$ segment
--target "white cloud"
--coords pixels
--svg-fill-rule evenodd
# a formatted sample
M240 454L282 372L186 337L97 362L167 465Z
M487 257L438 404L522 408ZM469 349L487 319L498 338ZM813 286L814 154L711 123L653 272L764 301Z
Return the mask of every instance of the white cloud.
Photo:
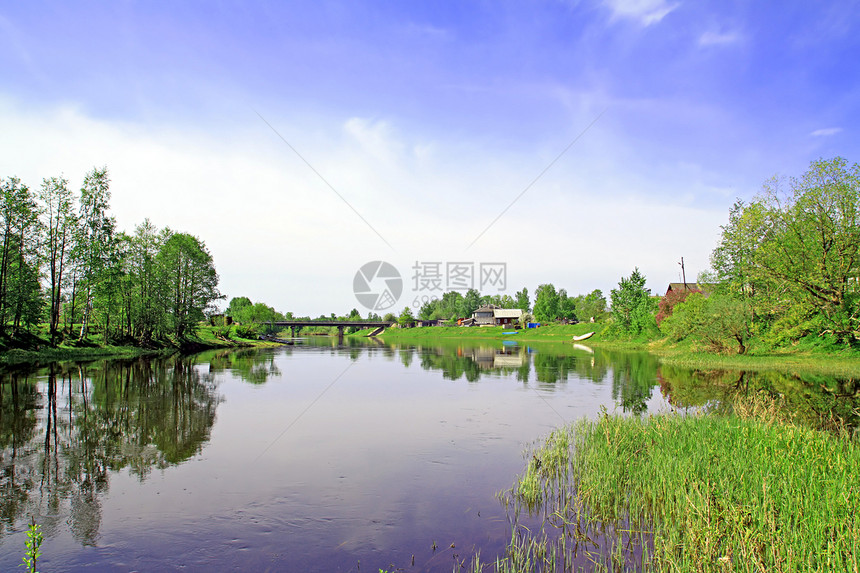
M810 135L815 137L828 136L836 135L842 131L842 128L836 127L832 127L830 128L825 128L816 130L810 133Z
M352 118L310 126L282 118L266 118L369 224L363 221L256 116L210 133L197 126L158 125L97 120L72 107L33 110L0 98L0 122L8 136L0 139L0 177L15 175L34 188L43 178L64 173L75 189L92 166L108 165L112 180L112 208L121 229L129 232L147 216L158 226L199 235L211 250L221 278L221 290L230 297L243 296L304 315L346 311L359 305L352 293L352 279L358 267L370 260L389 260L401 271L410 297L412 265L417 261L507 262L509 292L550 281L574 294L612 287L638 265L656 290L674 278L675 260L682 255L705 264L726 209L696 207L696 199L681 203L678 197L696 187L697 171L686 168L684 177L654 181L611 150L619 147L608 132L597 130L550 169L471 249L466 247L558 153L555 143L540 150L489 150L484 144L460 140L426 140L417 135L405 137L393 121ZM376 230L393 246L391 250L374 234Z
M734 44L740 42L741 38L740 34L736 32L721 32L709 31L702 34L699 38L698 42L700 46L721 46Z
M638 20L642 25L647 26L657 23L681 4L677 3L670 3L665 0L604 0L605 5L613 12L613 16L617 18L626 18Z

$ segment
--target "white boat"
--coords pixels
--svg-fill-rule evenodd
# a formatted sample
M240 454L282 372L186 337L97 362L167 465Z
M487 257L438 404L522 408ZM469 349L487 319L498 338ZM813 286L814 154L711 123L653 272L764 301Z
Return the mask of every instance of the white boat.
M593 331L582 335L576 336L575 335L572 339L574 342L579 341L585 340L593 336L594 332Z

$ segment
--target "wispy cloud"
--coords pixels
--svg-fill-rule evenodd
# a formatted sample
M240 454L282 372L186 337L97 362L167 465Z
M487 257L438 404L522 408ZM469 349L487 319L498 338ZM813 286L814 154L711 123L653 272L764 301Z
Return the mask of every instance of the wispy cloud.
M618 18L625 18L637 20L643 25L646 26L657 23L681 4L677 3L670 3L665 0L604 0L605 5L613 12L613 17Z
M735 44L741 40L741 35L736 32L725 32L707 31L700 36L698 42L700 46L719 46Z
M816 137L831 136L840 133L842 130L842 128L836 127L832 127L830 128L824 128L816 130L810 133L810 135Z

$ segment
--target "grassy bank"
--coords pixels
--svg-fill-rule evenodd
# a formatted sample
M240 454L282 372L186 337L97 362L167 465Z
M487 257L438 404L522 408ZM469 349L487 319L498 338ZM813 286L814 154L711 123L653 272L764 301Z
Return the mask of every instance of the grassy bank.
M480 340L520 340L529 342L542 341L570 341L573 336L578 336L590 332L596 333L589 339L589 343L601 341L603 326L589 323L581 323L573 325L566 325L554 324L532 329L524 329L516 330L512 327L428 327L406 328L388 328L378 337L386 341L428 341L440 339L447 340L459 339ZM366 329L355 333L351 336L367 336L372 330ZM503 334L513 332L516 334Z
M104 344L100 336L94 335L79 343L74 339L65 340L52 347L47 336L30 335L14 340L3 340L0 346L0 364L10 365L21 364L44 364L55 361L76 360L88 360L110 358L129 358L170 354L176 352L193 352L211 349L255 346L259 347L278 346L278 344L254 339L244 339L232 334L229 339L219 336L221 329L206 324L199 327L195 336L180 341L169 339L159 340L146 347L131 345Z
M525 342L544 342L571 343L573 337L590 332L596 333L582 344L610 350L631 351L647 351L657 356L661 363L673 366L708 370L725 369L751 371L772 370L788 373L813 373L846 377L860 376L860 353L852 350L827 351L810 349L801 347L776 350L759 349L743 355L733 354L719 354L701 351L688 343L672 344L663 339L654 340L617 338L606 332L605 324L582 323L574 325L549 325L534 329L519 330L514 335L504 334L514 329L499 327L484 327L462 328L452 327L388 328L378 337L387 342L410 344L425 344L458 340L471 341L519 340ZM356 337L367 336L372 330L366 329L351 335Z
M525 529L516 524L508 553L483 571L573 571L583 567L607 570L682 571L858 571L860 556L860 516L855 509L860 503L860 444L847 433L828 433L802 426L766 398L757 397L736 405L736 414L684 416L669 414L641 419L606 415L557 430L531 453L527 469L504 498L515 517L530 512L541 514L543 526Z

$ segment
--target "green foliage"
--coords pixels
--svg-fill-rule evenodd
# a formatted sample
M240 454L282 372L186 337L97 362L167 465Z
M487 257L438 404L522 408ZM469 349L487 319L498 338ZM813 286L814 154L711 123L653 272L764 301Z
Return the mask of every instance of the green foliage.
M40 259L39 244L40 237L39 210L34 194L15 177L0 181L0 334L5 333L8 321L12 323L12 335L18 335L24 327L28 332L39 321L44 301L39 276Z
M515 296L515 304L514 308L522 309L524 313L528 313L531 309L529 296L528 289L524 287L522 290L517 292Z
M772 179L765 184L762 194L748 204L738 201L731 210L728 224L722 227L721 241L711 256L716 278L729 293L738 298L746 297L757 322L767 325L791 313L805 322L806 327L791 331L784 322L777 326L779 331L772 340L784 343L805 335L808 327L815 327L819 333L828 333L849 344L856 342L860 325L860 170L860 165L848 165L846 159L813 160L808 171L798 179Z
M578 320L588 322L600 320L606 314L606 300L601 290L597 289L586 295L577 295L573 300L576 316Z
M542 284L536 289L534 311L533 313L536 320L543 323L554 321L559 315L559 296L553 284Z
M414 322L414 317L412 314L411 310L407 305L403 310L397 319L397 322L401 325L405 325Z
M745 353L747 343L751 336L752 318L751 310L744 300L717 293L707 296L700 292L693 292L681 303L675 306L673 313L661 322L660 330L672 340L678 341L688 337L705 346L708 350L719 352L736 349L739 354Z
M253 303L248 297L240 296L242 297L235 297L231 299L226 310L226 315L232 317L235 321L242 322L246 321L244 315L246 308L251 307Z
M694 292L702 292L697 289L674 289L663 296L658 303L658 312L656 316L656 322L659 327L664 319L672 315L675 306L685 301L690 294Z
M461 311L461 315L465 317L470 317L481 305L481 293L475 289L469 289L466 293L463 298Z
M204 310L216 300L222 297L217 288L218 278L211 255L202 241L192 235L181 233L173 233L164 244L156 257L162 272L163 282L168 323L174 336L180 339L194 333L197 323L204 318Z
M43 535L41 531L41 526L33 519L27 531L27 540L25 543L26 550L25 555L22 559L22 565L26 567L28 573L38 573L36 569L37 560L41 556L41 552L40 548L43 540Z
M635 418L601 414L598 420L588 420L554 431L544 443L531 450L525 472L502 498L514 523L515 534L504 557L485 570L498 571L570 570L576 559L595 564L599 570L680 571L853 571L856 567L860 521L855 510L860 494L855 477L860 468L860 445L845 434L827 433L797 425L764 397L756 396L735 404L736 415L664 415ZM542 523L535 524L533 516L543 516ZM518 521L528 514L527 525Z
M78 196L74 196L66 179L58 177L44 179L37 196L15 178L0 181L0 334L4 336L11 325L12 336L28 331L46 317L52 345L73 336L85 345L92 328L102 343L134 340L145 346L170 334L181 340L194 334L196 325L212 302L220 297L213 261L203 242L194 237L164 229L159 231L148 219L136 228L134 235L118 232L114 218L109 214L110 182L107 167L93 169L86 174Z
M611 310L614 321L613 327L622 334L629 335L649 334L657 331L655 319L657 304L650 295L650 291L645 288L646 279L636 267L629 277L623 277L619 283L619 288L611 290Z
M565 289L559 289L558 294L558 312L557 317L568 320L575 320L577 317L576 313L575 300L573 297L569 297Z
M246 339L254 339L258 338L260 330L260 325L253 323L249 323L247 324L239 324L235 325L234 330L236 336Z

